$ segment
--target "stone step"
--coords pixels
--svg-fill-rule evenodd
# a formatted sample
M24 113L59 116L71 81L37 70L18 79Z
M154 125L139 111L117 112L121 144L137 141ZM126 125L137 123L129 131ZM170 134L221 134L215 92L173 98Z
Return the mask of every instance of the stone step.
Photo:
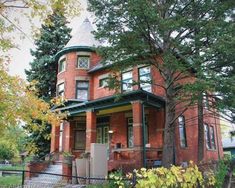
M58 164L54 164L56 165L51 165L43 172L48 173L52 173L50 174L38 174L38 176L37 177L33 177L29 180L26 180L25 182L26 186L29 185L31 185L41 187L53 187L58 185L58 186L62 185L60 183L62 179L62 177L60 176L52 175L55 174L62 175L62 165Z

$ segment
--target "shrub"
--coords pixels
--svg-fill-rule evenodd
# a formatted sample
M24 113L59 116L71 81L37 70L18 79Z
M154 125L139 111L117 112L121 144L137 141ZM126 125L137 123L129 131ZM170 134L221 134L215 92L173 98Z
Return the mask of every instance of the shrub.
M204 178L196 165L191 162L190 161L189 167L185 168L178 166L172 166L172 167L168 169L163 167L159 168L151 169L140 168L142 169L136 171L137 183L136 187L139 188L172 188L170 187L179 188L198 187L198 186L202 187L206 186L206 187L215 185L215 180L214 175L212 172L208 173L206 178ZM115 182L114 180L113 187L115 187L122 188L127 187L123 182L119 175L113 175L112 178L116 180ZM133 174L130 173L126 176L130 179L133 178Z
M15 146L6 141L2 140L1 142L0 140L0 159L3 160L11 160L15 155L16 157L18 152Z
M114 188L116 187L121 188L125 187L129 187L127 181L125 181L124 177L123 179L123 174L121 170L119 170L117 171L112 173L108 176L109 182L108 186Z
M230 162L231 164L231 159L227 158L228 159L220 160L219 162L216 173L215 172L215 177L216 181L215 186L217 188L221 188L224 182L226 174L227 174L229 167Z

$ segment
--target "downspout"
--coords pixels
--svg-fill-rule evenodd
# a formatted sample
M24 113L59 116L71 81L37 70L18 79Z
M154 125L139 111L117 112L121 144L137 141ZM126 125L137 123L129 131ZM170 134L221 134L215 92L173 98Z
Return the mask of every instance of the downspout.
M142 107L142 120L143 134L143 165L145 169L147 167L146 154L146 132L145 117L145 106L143 102Z
M218 159L222 159L220 157L220 150L219 152L220 148L220 147L218 139L218 134L217 127L218 129L216 118L216 111L215 113L216 109L214 109L214 115L215 125L216 137L217 145Z

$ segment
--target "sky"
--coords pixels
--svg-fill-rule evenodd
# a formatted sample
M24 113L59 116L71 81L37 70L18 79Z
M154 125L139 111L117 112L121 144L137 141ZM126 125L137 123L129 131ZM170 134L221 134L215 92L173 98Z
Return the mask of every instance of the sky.
M30 67L29 63L33 60L33 58L30 53L30 49L35 49L35 47L32 35L32 29L30 24L26 17L25 17L19 12L14 12L16 11L12 12L10 16L13 17L20 17L19 23L17 23L17 26L24 32L26 37L22 38L22 33L18 32L17 31L13 33L14 41L15 45L16 43L18 47L13 49L8 52L10 56L11 60L9 66L9 74L14 76L17 75L24 79L26 79L25 71L23 70L31 68ZM87 11L86 9L87 5L86 0L80 0L81 2L81 14L77 17L74 18L70 20L68 18L69 23L68 26L73 29L72 30L71 35L75 34L78 28L86 17L87 17L92 21L93 19L92 14ZM35 19L34 24L39 27L40 27L40 23L39 21Z

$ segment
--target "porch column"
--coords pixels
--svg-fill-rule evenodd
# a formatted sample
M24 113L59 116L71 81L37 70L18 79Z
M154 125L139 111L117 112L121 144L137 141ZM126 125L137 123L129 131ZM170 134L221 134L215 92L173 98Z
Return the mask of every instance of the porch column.
M51 134L51 143L50 152L58 152L59 150L59 144L60 130L60 126L58 125L52 125Z
M140 101L133 101L132 104L133 122L133 139L135 151L135 155L133 159L135 159L136 160L135 165L136 163L136 167L134 168L139 168L143 166L143 150L142 152L143 146L143 140L142 123L142 102Z
M72 131L71 122L65 121L64 120L63 135L63 151L66 152L72 152L72 137L71 135ZM66 175L71 176L72 174L72 165L69 164L65 162L65 158L63 155L63 160L62 169L63 175ZM67 182L71 181L72 178L70 177L63 177L63 179L67 180Z
M86 112L86 152L90 152L91 143L96 143L96 113L91 110L90 110Z
M72 132L71 123L67 121L64 121L64 125L63 138L64 145L63 146L63 151L66 152L72 152L72 144L71 139L72 141L72 135L71 137Z

